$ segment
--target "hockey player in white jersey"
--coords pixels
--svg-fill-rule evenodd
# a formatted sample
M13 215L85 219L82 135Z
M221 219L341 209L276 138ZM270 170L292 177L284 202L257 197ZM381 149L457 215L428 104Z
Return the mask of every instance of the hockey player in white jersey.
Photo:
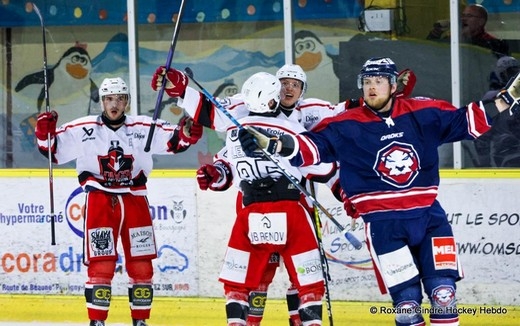
M327 117L334 115L345 110L345 102L335 106L328 102L318 99L304 99L304 95L307 88L307 78L305 73L299 65L291 64L285 64L276 73L276 77L281 81L280 108L277 112L278 118L297 122L309 130L320 121ZM165 89L168 96L179 97L178 105L182 107L191 115L195 116L206 126L222 132L233 126L229 119L213 106L202 94L182 83L186 80L183 73L173 69L165 72L163 67L159 67L152 80L152 88L158 89L161 85L165 75L168 81ZM273 253L259 288L251 293L250 302L250 309L247 321L248 326L259 326L263 316L268 288L279 264L279 257L278 253ZM242 93L219 100L222 104L235 118L239 119L247 116L250 112L244 102L244 97ZM301 326L298 310L299 304L298 293L292 285L287 292L287 302L290 318L290 325ZM206 183L215 176L208 173L217 173L212 164L205 164L198 171L198 182ZM218 191L222 191L230 187L228 182L225 187L219 187ZM335 189L339 199L339 188L337 182ZM335 178L330 180L330 185L334 185ZM220 159L213 164L221 165ZM241 192L237 200L241 203Z
M224 284L228 325L244 325L249 311L248 299L250 292L258 288L273 252L278 252L283 259L291 281L297 289L301 303L299 311L301 318L305 325L321 325L322 307L321 299L324 293L324 284L317 241L308 209L301 204L300 192L280 171L277 166L265 157L247 158L242 151L238 139L239 130L235 127L230 127L227 131L225 153L217 166L222 180L233 180L243 194L242 201L243 208L238 211L228 245L225 262L234 261L244 268L238 273L225 263L219 278ZM279 116L280 82L275 76L265 73L259 73L250 77L244 84L242 91L250 115L238 120L244 126L248 125L263 126L273 134L294 134L305 130L299 123ZM336 169L334 165L323 165L309 174L301 169L295 169L285 164L288 162L279 162L288 166L288 172L300 180L311 174L325 178L332 176ZM302 272L303 261L315 264Z
M173 125L163 120L157 120L150 151L144 150L149 130L153 121L151 117L126 115L129 109L130 99L128 85L120 78L105 78L99 89L103 112L98 116L87 116L64 124L56 129L58 117L55 112L47 112L39 115L35 131L40 152L48 156L47 138L50 134L52 160L56 165L75 160L79 182L86 192L84 240L84 258L88 276L85 286L86 305L91 326L103 326L108 315L111 293L111 283L118 258L117 244L120 239L124 251L125 263L129 278L129 303L134 326L145 326L150 314L153 297L152 279L153 275L152 259L157 257L153 226L148 204L146 183L153 166L152 155L157 154L176 154L184 151L201 138L203 128L188 117L182 118L178 125Z

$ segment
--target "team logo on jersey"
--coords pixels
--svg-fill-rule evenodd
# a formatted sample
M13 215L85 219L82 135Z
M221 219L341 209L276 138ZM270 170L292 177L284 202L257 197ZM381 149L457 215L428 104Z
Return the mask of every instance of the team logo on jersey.
M107 182L112 183L123 185L128 185L132 180L132 176L131 174L133 159L131 155L125 155L123 149L119 145L119 141L115 140L111 142L111 146L106 156L99 156L98 159L100 163L101 168L101 172Z
M238 129L233 129L232 131L231 129L230 136L229 135L230 139L230 140L234 142L234 141L238 140Z
M388 183L396 187L401 188L409 186L418 174L420 168L419 159L415 149L411 145L398 142L392 142L378 152L377 159L374 166L374 169L384 182Z

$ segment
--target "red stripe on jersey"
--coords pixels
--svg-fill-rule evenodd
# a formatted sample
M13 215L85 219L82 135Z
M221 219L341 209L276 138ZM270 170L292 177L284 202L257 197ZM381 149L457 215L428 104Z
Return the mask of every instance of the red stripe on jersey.
M346 120L353 120L361 123L372 122L377 122L381 121L381 118L377 116L374 112L364 107L360 107L356 108L353 108L343 112L333 117L326 118L319 122L317 126L313 128L313 131L318 132L321 130L326 128L330 123L343 121Z
M480 136L491 128L490 124L488 122L484 107L475 103L469 103L467 113L468 127L468 131L472 136L476 138Z
M437 186L427 187L428 188L417 187L401 191L376 192L357 195L350 198L350 199L360 213L363 214L388 211L400 211L409 210L431 206L431 205L437 196L438 190Z
M387 294L388 290L385 283L383 278L381 269L379 265L379 261L374 259L373 257L377 257L377 255L373 249L372 247L371 240L371 224L372 223L368 222L365 225L365 239L367 247L367 249L370 253L371 258L377 283L380 290L381 294Z
M56 130L56 135L60 134L64 132L68 129L69 129L81 126L90 125L99 125L99 126L103 125L102 123L98 123L93 121L89 121L85 122L77 123L74 124L69 122Z
M444 319L436 318L431 318L430 316L430 325L433 326L439 325L448 326L458 326L459 324L459 319L458 317L450 318L442 318Z
M316 107L322 107L325 109L334 110L334 107L329 103L322 102L324 103L318 102L308 102L310 103L305 103L298 106L294 109L301 111L306 108L309 107L315 108Z
M302 166L312 165L319 162L319 153L317 148L315 144L310 139L306 137L301 135L296 135L296 139L298 143L300 154L303 160Z

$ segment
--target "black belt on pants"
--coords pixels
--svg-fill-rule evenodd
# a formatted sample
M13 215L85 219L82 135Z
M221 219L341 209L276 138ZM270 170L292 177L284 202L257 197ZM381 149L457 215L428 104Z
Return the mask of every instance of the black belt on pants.
M251 181L241 180L240 185L243 195L243 205L246 206L255 202L268 202L286 200L293 200L298 201L300 198L300 192L285 176L278 179L268 177Z

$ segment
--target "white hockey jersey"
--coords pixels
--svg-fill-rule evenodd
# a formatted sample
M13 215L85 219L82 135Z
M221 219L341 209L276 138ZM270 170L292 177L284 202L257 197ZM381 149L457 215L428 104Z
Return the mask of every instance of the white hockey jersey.
M80 184L86 190L93 188L113 193L131 193L135 195L146 195L146 181L153 167L153 154L172 154L186 150L190 144L179 140L179 129L165 120L157 120L150 151L145 153L144 149L152 121L152 117L142 116L127 116L123 125L116 130L107 127L100 116L87 116L72 121L61 126L56 131L56 135L53 139L53 163L62 164L75 160ZM38 145L41 153L47 155L47 141L38 140Z
M245 155L241 146L238 136L239 129L235 127L230 127L227 131L226 144L224 149L217 154L217 158L225 161L232 167L233 179L234 185L238 187L240 180L252 181L268 177L275 179L284 178L283 174L275 164L263 155L259 155L259 157L249 157ZM274 117L269 117L254 115L241 118L239 121L243 126L253 126L262 128L273 135L296 134L305 131L302 125L295 121L288 118ZM336 168L336 163L327 163L300 168L291 166L286 158L278 155L272 156L277 160L282 168L298 180L302 180L303 177L313 179L329 179L335 174Z
M226 132L227 129L234 126L228 117L218 108L210 102L206 100L203 94L190 87L187 87L184 98L180 98L177 104L185 110L195 120L205 126L220 132ZM334 105L329 102L314 98L309 98L300 100L290 114L288 118L301 124L305 130L310 130L316 126L319 122L326 118L334 116L345 111L345 102ZM243 101L243 96L239 93L232 97L217 100L221 105L225 109L237 120L249 115L249 111ZM286 114L281 112L280 116Z

